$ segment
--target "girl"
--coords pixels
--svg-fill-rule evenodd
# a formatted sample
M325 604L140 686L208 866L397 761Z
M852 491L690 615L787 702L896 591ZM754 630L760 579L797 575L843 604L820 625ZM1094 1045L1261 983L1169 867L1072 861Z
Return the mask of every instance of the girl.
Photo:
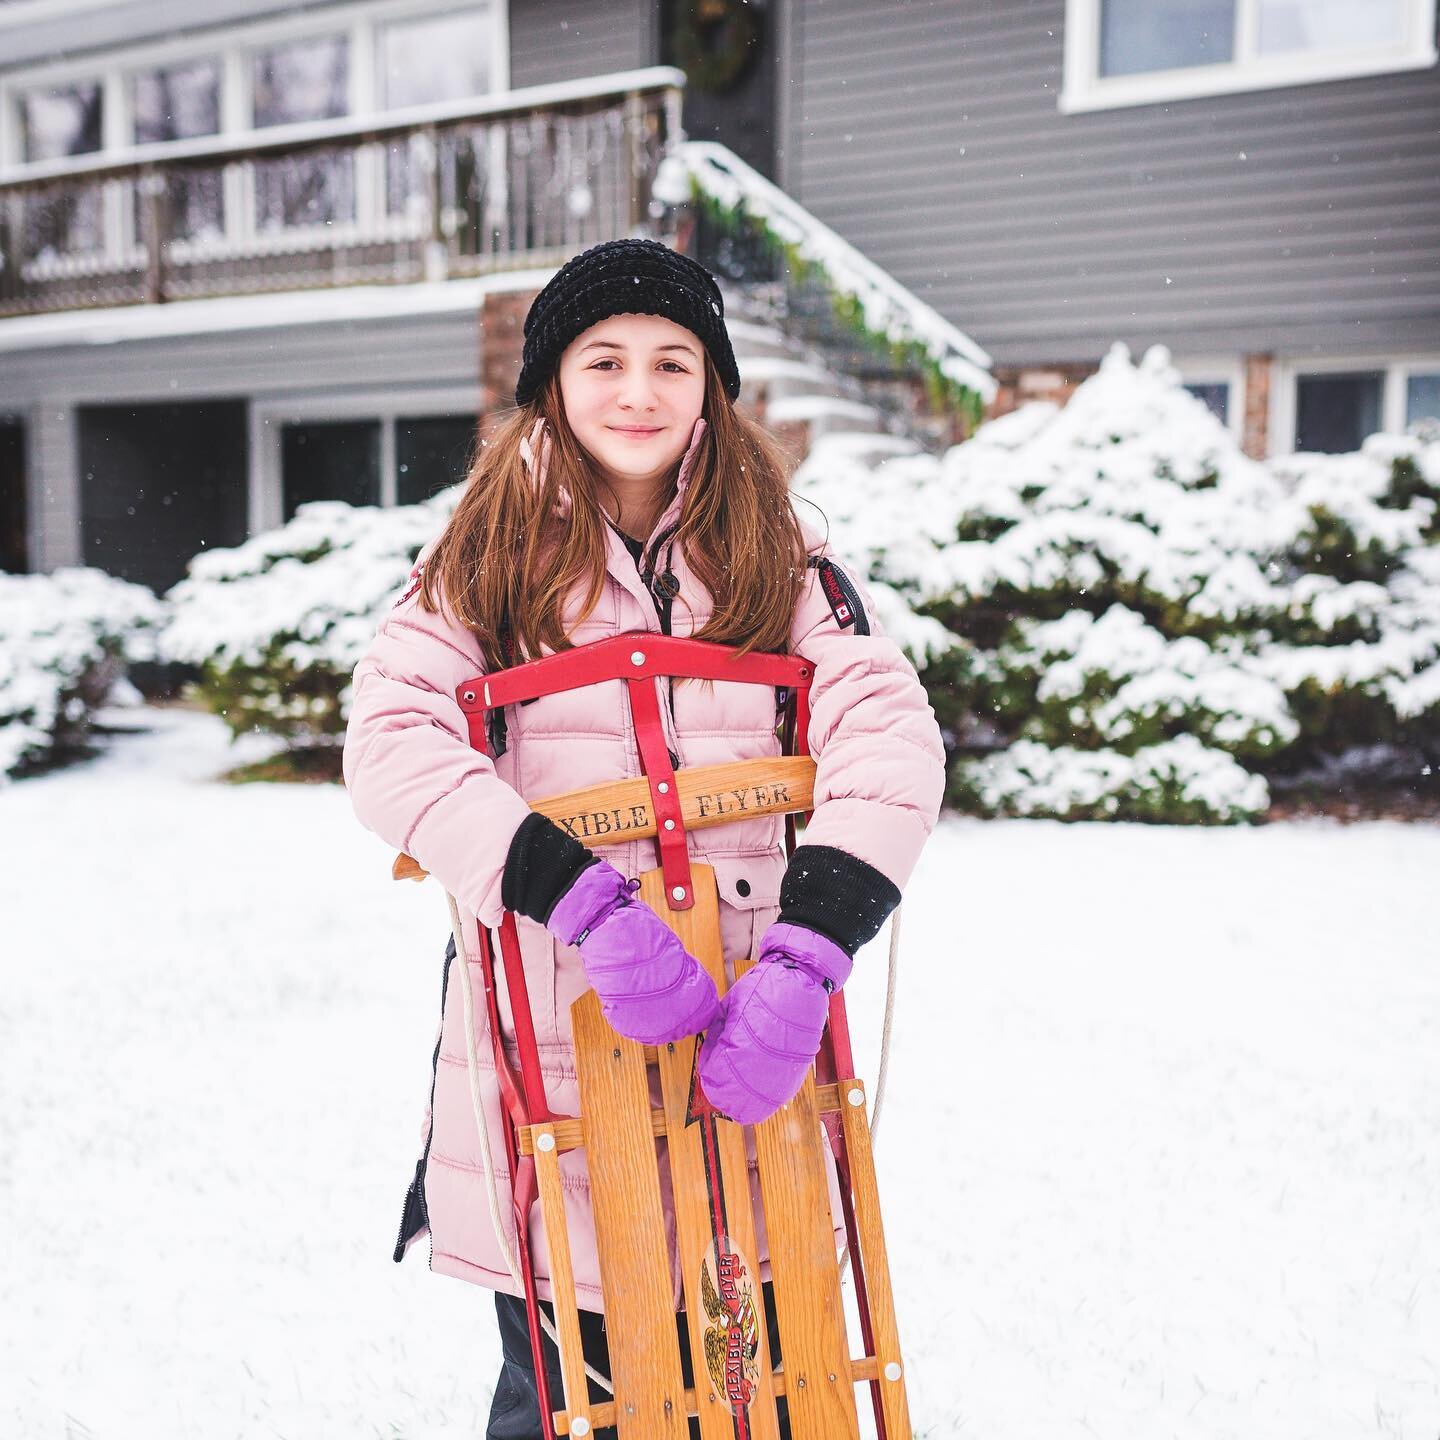
M568 1009L590 987L614 1029L649 1044L705 1032L698 1068L707 1097L735 1120L753 1124L792 1099L820 1045L829 992L846 982L855 951L881 929L939 813L944 756L935 718L910 663L880 632L864 592L795 517L781 455L764 431L734 408L741 384L714 279L697 263L651 240L626 239L599 245L567 263L535 298L526 320L515 414L479 453L460 503L356 669L343 771L359 820L415 859L456 897L466 926L496 927L506 909L515 912L551 1109L579 1113ZM759 962L719 1000L712 980L626 882L659 862L653 840L588 848L528 807L529 800L642 773L620 681L580 688L505 710L488 758L470 748L455 688L483 671L636 630L697 637L751 650L800 653L813 665L809 746L817 764L813 817L787 866L780 817L761 817L688 835L690 855L716 871L725 965L755 954ZM493 1439L541 1435L522 1303L491 1224L468 1078L459 985L476 986L476 1015L485 1022L478 968L463 978L447 956L442 1017L421 1157L406 1205L395 1260L429 1229L432 1269L495 1289L506 1359L487 1434ZM723 683L660 685L662 718L676 768L778 755L776 696L762 685ZM578 1298L590 1312L602 1309L583 1151L562 1156ZM477 1036L491 1153L504 1164L500 1104L488 1037ZM597 1315L586 1326L601 1366L604 1344ZM548 1252L536 1236L542 1288Z

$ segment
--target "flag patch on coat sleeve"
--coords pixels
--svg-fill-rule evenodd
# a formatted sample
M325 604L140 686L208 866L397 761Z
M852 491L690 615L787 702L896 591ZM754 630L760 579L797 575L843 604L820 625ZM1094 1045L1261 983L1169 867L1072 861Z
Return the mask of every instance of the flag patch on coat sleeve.
M838 626L842 628L854 627L856 634L869 635L869 624L857 590L842 570L827 557L812 560L821 588Z

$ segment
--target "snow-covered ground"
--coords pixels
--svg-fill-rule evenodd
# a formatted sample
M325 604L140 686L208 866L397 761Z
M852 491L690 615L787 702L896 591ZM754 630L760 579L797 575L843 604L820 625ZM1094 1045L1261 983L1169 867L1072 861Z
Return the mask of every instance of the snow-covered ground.
M947 821L928 850L906 899L899 1012L879 1157L917 1434L936 1438L1435 1437L1440 1430L1440 953L1435 924L1440 831L1422 826L1302 824L1212 831ZM20 1440L472 1438L482 1432L498 1355L486 1293L388 1259L426 1095L446 918L435 887L389 884L387 849L356 825L338 787L216 786L207 777L242 758L208 716L146 709L101 760L0 791L0 979L0 1435ZM863 957L849 991L865 1069L872 1073L883 989L883 941Z

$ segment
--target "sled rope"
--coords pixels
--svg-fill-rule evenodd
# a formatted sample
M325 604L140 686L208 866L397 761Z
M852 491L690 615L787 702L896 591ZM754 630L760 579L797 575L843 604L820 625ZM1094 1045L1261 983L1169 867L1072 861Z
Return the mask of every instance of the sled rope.
M475 1035L474 1003L470 980L469 963L458 905L453 895L446 893L457 957L462 967L462 991L467 1065L473 1110L487 1179L487 1196L492 1224L514 1283L523 1293L524 1283L503 1216L482 1100ZM890 917L886 996L879 1065L870 1125L872 1142L877 1138L886 1085L897 984L901 907L897 906ZM613 1386L610 1380L586 1362L583 1367L588 1378L613 1397ZM536 1310L544 1333L559 1352L558 1335L543 1309ZM839 1274L842 1282L850 1261L849 1246L843 1246Z

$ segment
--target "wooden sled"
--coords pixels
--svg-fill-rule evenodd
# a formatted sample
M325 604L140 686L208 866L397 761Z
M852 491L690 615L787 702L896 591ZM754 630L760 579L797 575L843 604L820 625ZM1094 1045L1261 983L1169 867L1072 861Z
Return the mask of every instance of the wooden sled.
M480 958L503 1106L525 1298L545 1436L585 1436L614 1425L621 1440L686 1440L692 1415L704 1440L778 1440L777 1397L785 1396L793 1440L859 1440L856 1384L868 1383L880 1440L909 1440L912 1433L877 1188L864 1084L855 1076L843 998L835 993L817 1065L794 1100L754 1130L783 1367L772 1369L743 1129L708 1105L695 1073L696 1038L648 1049L614 1033L590 991L572 1006L581 1115L553 1116L547 1106L513 916L506 916L497 936L521 1066L517 1075L501 1041L493 937L480 931ZM712 869L689 861L684 830L719 824L754 815L809 812L815 765L805 753L811 668L800 656L736 655L727 647L646 633L625 635L485 676L457 688L474 747L487 753L505 743L494 717L507 705L601 680L626 681L645 776L546 799L532 805L579 837L600 840L623 821L625 839L657 838L663 865L641 877L641 893L725 990L717 892ZM674 772L660 721L656 676L745 681L775 687L785 715L780 738L796 755ZM585 1370L559 1167L559 1154L582 1146L587 1154L614 1400L592 1403ZM548 1245L563 1396L549 1394L528 1219L538 1199ZM666 1139L694 1386L683 1385L655 1140ZM823 1146L835 1159L861 1332L858 1356L847 1333ZM664 1107L650 1107L647 1068L657 1066ZM396 878L423 878L421 867L404 855L395 864ZM795 845L794 818L786 820L788 849Z

